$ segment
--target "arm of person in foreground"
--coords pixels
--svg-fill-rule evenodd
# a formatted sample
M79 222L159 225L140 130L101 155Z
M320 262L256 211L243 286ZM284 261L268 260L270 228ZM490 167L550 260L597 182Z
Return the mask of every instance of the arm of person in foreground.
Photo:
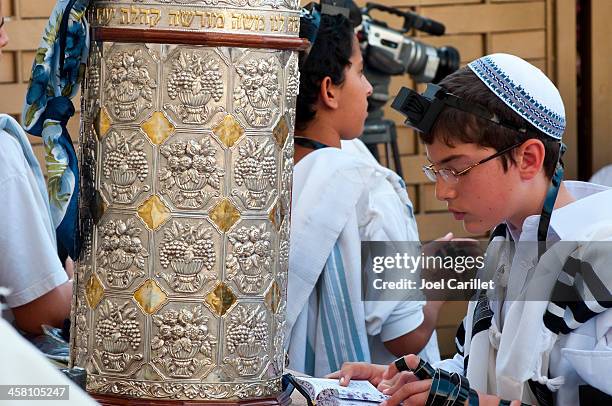
M42 334L42 330L41 326L44 324L60 328L63 326L64 320L70 316L72 295L73 291L74 263L68 256L65 265L65 271L69 280L62 284L57 286L41 296L23 305L11 308L17 327L25 332L33 334Z
M423 308L423 312L424 318L422 323L415 329L401 336L389 341L383 342L389 352L398 357L407 354L415 354L420 352L428 342L436 326L440 309L444 302L438 301L428 301Z
M28 303L11 309L13 313L17 327L26 332L34 334L42 334L41 324L45 324L55 327L62 327L64 320L69 317L71 308L72 288L72 281L70 280Z

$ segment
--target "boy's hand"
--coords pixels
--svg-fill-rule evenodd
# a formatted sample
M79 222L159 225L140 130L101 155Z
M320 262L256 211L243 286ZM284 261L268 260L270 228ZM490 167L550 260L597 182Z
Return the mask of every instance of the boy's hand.
M422 381L417 381L405 384L387 400L379 405L382 406L395 406L401 403L405 406L423 406L426 404L432 380L424 380Z
M363 362L345 362L339 371L334 372L325 376L325 378L339 378L340 385L347 387L351 379L362 380L367 380L375 386L378 386L383 380L383 374L388 366L383 365L371 364Z
M383 394L391 396L407 383L413 382L419 380L411 372L403 371L401 373L397 374L391 379L383 379L377 387L377 389L383 393Z
M395 384L384 393L392 396L380 406L394 406L404 402L403 404L412 406L425 405L429 392L432 380L430 379L424 380L420 380L410 372L402 372L398 371L395 363L391 363L384 372L383 379L387 380L396 379ZM412 369L417 369L419 362L419 357L413 354L404 357L407 366Z
M432 382L432 379L427 379L419 380L413 373L404 371L399 372L395 364L394 362L388 366L383 375L383 380L388 381L395 380L395 384L383 393L392 396L386 401L381 403L380 406L395 406L401 403L405 406L425 406L428 398ZM478 397L480 406L497 406L501 399L497 396L485 394L478 392ZM404 357L407 366L411 369L416 369L419 364L420 358L413 353ZM520 401L515 400L511 402L511 406L521 406ZM469 406L469 400L465 400L464 406Z

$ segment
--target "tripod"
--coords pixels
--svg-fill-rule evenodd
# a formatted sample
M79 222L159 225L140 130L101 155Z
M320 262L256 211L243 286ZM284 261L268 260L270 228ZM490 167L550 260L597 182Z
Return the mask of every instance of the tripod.
M378 151L378 145L381 144L384 146L386 166L390 168L390 156L393 160L393 166L396 173L403 178L395 123L391 120L384 118L382 108L389 99L388 89L391 77L376 70L370 69L366 66L364 69L367 77L373 87L373 92L369 99L369 113L364 126L364 131L360 138L364 143L378 162L382 163Z

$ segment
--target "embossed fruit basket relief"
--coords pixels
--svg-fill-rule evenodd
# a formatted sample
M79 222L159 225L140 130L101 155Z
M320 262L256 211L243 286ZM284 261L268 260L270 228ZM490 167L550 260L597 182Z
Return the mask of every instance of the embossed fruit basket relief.
M212 106L211 99L218 103L224 95L224 85L219 62L215 60L213 54L205 55L187 52L180 52L173 64L167 87L169 98L178 101L178 104L170 104L166 106L179 117L183 123L192 124L202 124L209 121L216 113L224 111L221 106Z
M213 352L216 348L217 342L215 335L209 328L209 318L205 316L201 305L196 305L191 308L172 309L153 316L153 323L157 331L152 340L152 349L154 353L153 362L161 367L165 373L172 377L185 378L193 377L202 367L213 363Z
M158 86L147 68L147 62L141 49L137 49L132 51L114 53L106 60L106 64L109 74L105 79L105 95L111 108L110 110L114 116L119 121L130 121L135 119L143 110L152 106L153 98L153 90Z
M208 281L215 280L217 276L214 268L216 261L216 253L213 246L213 234L212 227L206 226L203 222L193 225L173 220L171 226L164 230L164 236L160 251L160 263L165 271L157 274L163 279L177 292L189 293L197 291Z
M80 139L81 229L83 246L75 278L71 362L88 370L87 390L94 394L165 400L228 400L275 397L279 392L285 360L284 342L291 186L293 163L293 129L298 82L297 55L293 50L245 47L110 41L93 36L83 87L82 120ZM222 20L231 27L232 13L243 17L233 19L240 34L262 36L261 32L248 32L248 25L260 22L243 16L264 15L267 29L271 21L297 38L298 4L292 0L140 0L129 4L129 15L121 11L124 2L96 1L89 18L95 28L131 29L155 15L151 10L160 10L159 29L220 32ZM275 31L275 40L287 32Z

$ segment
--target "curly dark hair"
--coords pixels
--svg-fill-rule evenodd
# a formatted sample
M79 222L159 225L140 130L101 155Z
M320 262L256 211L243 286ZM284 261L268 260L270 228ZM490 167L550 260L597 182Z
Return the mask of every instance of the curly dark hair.
M483 83L470 68L466 66L443 79L439 85L447 91L470 102L481 105L502 119L518 127L526 128L528 133L521 133L506 128L457 109L445 107L438 117L430 133L420 133L419 138L426 144L432 144L436 138L452 148L456 142L467 143L474 143L480 146L493 148L498 151L529 139L538 139L543 143L545 150L545 156L543 164L544 171L547 177L551 178L556 167L560 145L559 141L548 136L536 128L510 108ZM516 164L512 150L501 157L503 169L507 171L509 164Z
M301 130L305 129L306 125L315 117L316 113L315 105L318 99L321 84L324 78L329 76L334 85L341 85L345 79L344 69L351 64L350 60L353 44L353 27L349 19L341 15L330 16L323 14L315 41L309 52L302 52L299 59L300 71L300 86L296 106L296 128ZM315 28L311 21L301 18L300 37L308 39Z

